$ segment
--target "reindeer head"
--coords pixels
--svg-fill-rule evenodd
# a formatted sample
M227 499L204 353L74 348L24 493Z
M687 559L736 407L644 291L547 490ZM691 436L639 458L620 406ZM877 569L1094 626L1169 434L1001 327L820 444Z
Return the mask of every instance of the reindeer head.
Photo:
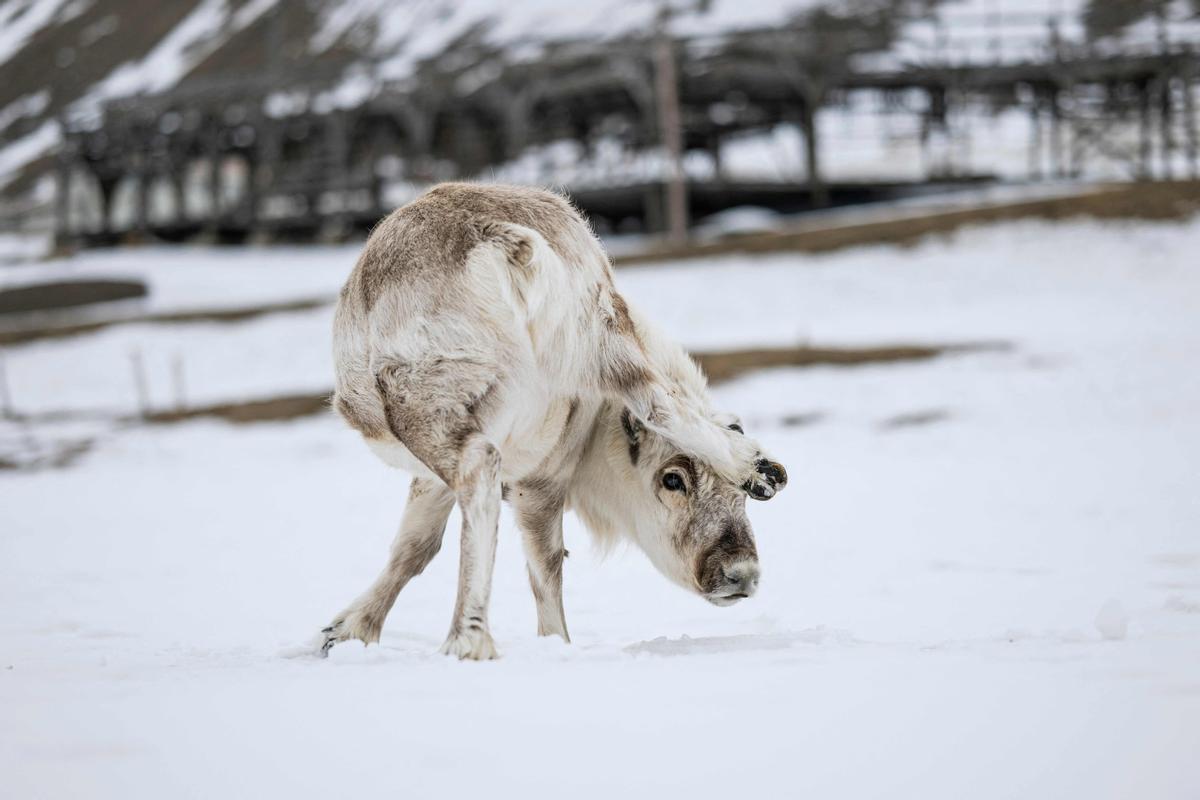
M745 508L746 495L764 499L762 495L724 479L702 461L683 452L663 437L641 426L627 410L619 412L619 423L609 417L607 456L621 478L619 503L621 521L613 524L628 531L659 571L676 583L719 606L731 605L756 593L760 571L753 533ZM780 465L766 462L779 488L787 479ZM731 418L721 422L735 436L743 435L740 424ZM585 518L592 517L586 504L578 508Z

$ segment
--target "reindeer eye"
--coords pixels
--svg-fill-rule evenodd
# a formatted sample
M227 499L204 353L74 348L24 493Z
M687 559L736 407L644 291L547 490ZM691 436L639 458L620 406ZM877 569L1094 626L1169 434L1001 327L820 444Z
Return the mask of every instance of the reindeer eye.
M662 478L662 483L663 487L670 491L684 491L685 487L684 481L678 473L672 472L666 472Z
M735 431L741 434L744 434L744 430L742 426L738 423L733 423L728 425L728 429Z

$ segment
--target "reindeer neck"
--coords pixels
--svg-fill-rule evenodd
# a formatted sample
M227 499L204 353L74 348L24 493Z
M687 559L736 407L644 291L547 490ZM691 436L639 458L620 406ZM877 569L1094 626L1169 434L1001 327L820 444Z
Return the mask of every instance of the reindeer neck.
M588 442L574 476L570 493L570 504L594 537L603 542L633 535L639 520L637 500L640 496L637 473L629 462L629 453L620 420L620 407L607 401L600 407Z

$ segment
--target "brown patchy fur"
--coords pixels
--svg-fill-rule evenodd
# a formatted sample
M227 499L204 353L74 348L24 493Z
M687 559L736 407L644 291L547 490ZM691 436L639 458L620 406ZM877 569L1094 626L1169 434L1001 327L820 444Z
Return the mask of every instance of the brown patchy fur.
M472 372L472 363L462 359L454 360L437 357L416 363L406 362L387 365L376 374L390 433L449 485L457 488L458 461L467 439L481 430L480 417L489 408L497 393L496 377L487 366L480 365Z
M610 293L610 301L612 308L612 324L616 331L636 339L636 327L624 298L614 291Z
M481 230L483 239L489 239L501 245L505 251L507 259L511 265L524 269L530 266L533 258L533 246L527 235L520 232L508 224L492 222L484 225Z
M353 403L343 396L335 395L333 401L333 406L335 410L346 423L367 438L380 438L389 430L377 424L374 415L367 413L363 413L363 406Z
M751 533L746 525L730 520L725 526L716 543L700 555L696 567L697 580L701 590L706 592L715 590L724 580L723 566L740 559L748 559L757 561L756 547Z
M621 413L620 420L626 436L631 464L636 466L639 460L641 439L644 434L644 430L626 407Z
M417 274L440 273L448 269L461 269L472 249L487 238L504 234L498 223L512 223L536 230L562 258L569 252L568 237L575 227L587 225L565 199L545 191L508 186L478 186L466 183L447 183L435 187L419 198L395 211L378 224L364 250L356 270L356 288L365 309L369 310L389 283ZM515 264L527 265L532 254L527 242L506 238L511 244L510 253Z

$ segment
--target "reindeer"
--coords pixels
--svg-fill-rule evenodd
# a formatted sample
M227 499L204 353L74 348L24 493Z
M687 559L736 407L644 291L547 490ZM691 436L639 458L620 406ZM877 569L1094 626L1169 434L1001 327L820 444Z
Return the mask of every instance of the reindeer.
M608 258L587 224L565 199L546 191L505 185L441 184L384 219L374 230L341 293L334 320L335 410L384 462L413 474L403 520L384 570L370 587L323 630L316 641L321 656L341 640L378 641L385 618L405 584L423 570L440 549L449 513L456 502L463 516L457 601L443 653L466 659L491 659L498 655L488 628L488 608L501 500L515 507L541 634L569 639L562 601L564 509L575 509L592 535L604 541L629 536L666 578L722 607L754 594L760 577L755 544L745 509L745 496L767 500L786 484L786 471L746 435L736 417L712 409L704 377L688 355L628 306L615 287Z

